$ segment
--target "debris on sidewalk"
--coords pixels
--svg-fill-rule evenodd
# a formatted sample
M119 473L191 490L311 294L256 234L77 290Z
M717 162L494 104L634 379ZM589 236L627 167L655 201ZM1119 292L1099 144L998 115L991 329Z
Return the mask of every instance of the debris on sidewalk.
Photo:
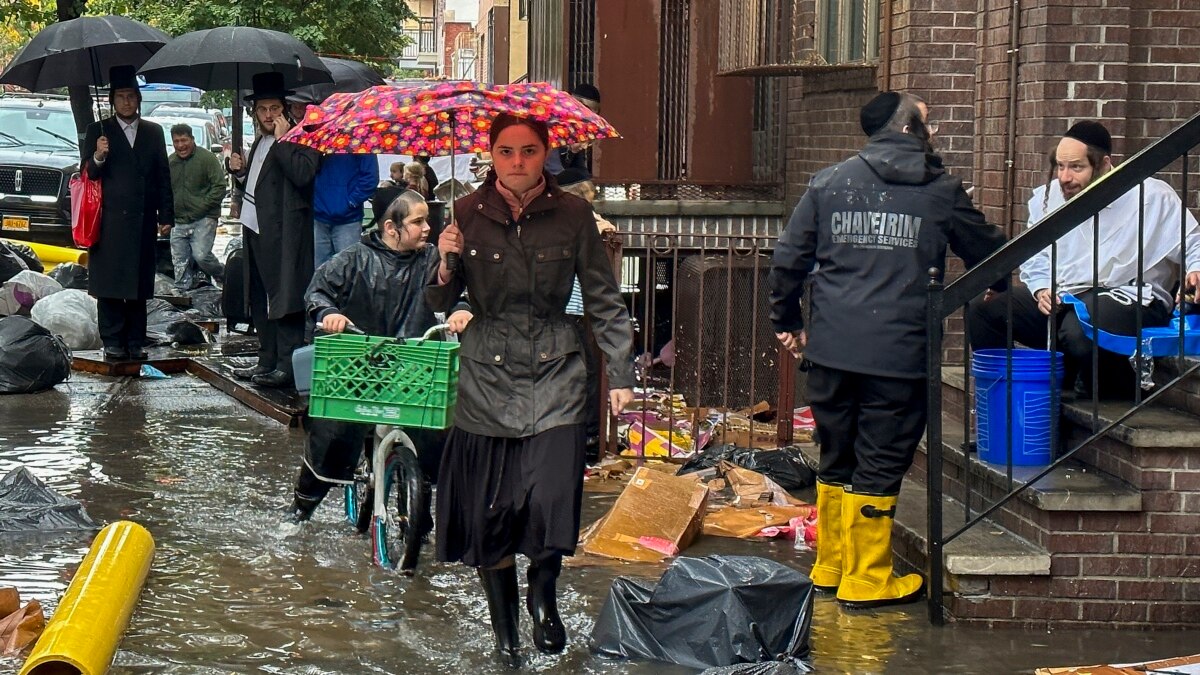
M704 520L702 532L706 535L749 539L766 536L771 537L783 536L790 539L796 528L811 518L815 519L815 506L781 506L767 505L754 508L739 508L732 506L726 506L717 511L709 513Z
M608 513L583 531L580 538L580 547L584 553L635 562L658 562L677 554L691 544L700 533L707 508L708 487L691 480L641 467L635 473Z
M22 607L17 589L9 587L0 587L0 657L17 654L37 640L45 629L45 618L43 609L38 599L31 600Z
M805 575L780 563L758 557L713 555L702 558L683 557L674 561L658 581L623 577L615 579L591 635L591 651L610 658L647 659L697 669L743 665L722 673L761 672L762 664L776 661L781 668L770 671L780 673L803 673L812 671L809 663L813 594L812 582Z
M88 515L80 502L58 494L25 467L19 465L0 480L0 535L15 533L97 529L97 525Z

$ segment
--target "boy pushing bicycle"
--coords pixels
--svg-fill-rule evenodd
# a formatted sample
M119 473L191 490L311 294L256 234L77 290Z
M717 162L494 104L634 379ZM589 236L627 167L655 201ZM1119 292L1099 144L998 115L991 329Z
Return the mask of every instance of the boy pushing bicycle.
M379 229L365 235L360 242L344 250L316 270L306 293L307 313L328 333L340 333L352 327L369 335L403 338L419 337L439 322L425 302L423 288L440 261L436 247L429 242L428 207L423 197L414 191L381 187L372 203ZM350 482L371 425L308 417L306 426L309 436L292 503L285 519L296 524L308 520L334 484ZM424 476L435 476L442 443L442 433L428 430L406 430L417 448ZM472 317L467 305L460 302L447 321L451 333L461 332Z

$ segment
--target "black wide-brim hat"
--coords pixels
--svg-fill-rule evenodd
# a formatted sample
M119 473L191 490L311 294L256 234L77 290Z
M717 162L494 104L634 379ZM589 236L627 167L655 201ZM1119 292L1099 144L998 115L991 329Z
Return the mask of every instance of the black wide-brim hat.
M277 99L284 101L295 92L286 88L282 72L268 72L255 74L252 79L252 93L244 97L244 101L248 103L263 99Z

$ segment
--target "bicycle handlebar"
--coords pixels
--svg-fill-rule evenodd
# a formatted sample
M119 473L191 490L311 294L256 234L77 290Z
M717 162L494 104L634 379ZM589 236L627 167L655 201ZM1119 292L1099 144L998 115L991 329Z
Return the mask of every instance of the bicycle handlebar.
M426 331L420 339L423 340L428 340L437 332L446 330L450 327L448 323L444 323L433 326ZM366 333L352 323L348 323L343 331L357 335L366 335ZM317 323L315 327L319 330L324 330L322 323Z

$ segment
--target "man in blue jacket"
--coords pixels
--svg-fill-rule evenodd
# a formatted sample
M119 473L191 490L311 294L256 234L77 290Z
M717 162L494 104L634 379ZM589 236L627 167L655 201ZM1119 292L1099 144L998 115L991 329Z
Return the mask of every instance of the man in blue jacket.
M362 223L364 216L364 203L373 196L379 181L378 161L372 154L333 154L324 157L314 182L314 269L326 262L336 253L357 243L362 236ZM302 121L306 107L305 103L288 101L292 118Z
M918 599L925 585L919 574L894 577L891 534L899 490L926 426L926 291L929 268L944 269L947 245L971 267L1004 243L1002 231L986 223L956 178L947 173L933 149L926 103L910 93L884 92L862 108L861 124L870 141L856 156L816 174L779 239L770 274L770 316L780 341L795 354L802 350L809 366L808 395L818 430L821 457L818 475L818 551L811 577L818 590L835 593L843 605L868 608ZM806 327L800 303L805 281L811 279L810 319Z

